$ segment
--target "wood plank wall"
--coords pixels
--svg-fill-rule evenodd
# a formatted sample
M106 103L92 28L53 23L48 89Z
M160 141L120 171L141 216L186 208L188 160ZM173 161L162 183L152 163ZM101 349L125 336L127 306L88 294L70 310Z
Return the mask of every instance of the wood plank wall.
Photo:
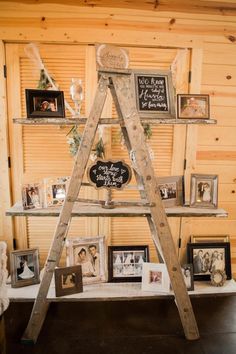
M214 173L219 174L219 206L229 210L229 218L224 220L206 219L193 219L183 220L181 233L184 237L182 255L184 255L186 243L189 239L190 234L229 234L231 238L233 272L236 273L236 236L235 232L236 220L236 200L235 133L236 125L235 120L236 106L235 102L236 70L236 22L234 10L229 8L224 14L217 12L211 13L205 9L203 14L199 14L189 11L186 4L186 11L178 12L168 12L168 4L166 4L165 12L159 12L139 10L132 10L100 8L87 8L63 5L56 6L48 4L30 5L1 2L0 29L0 38L6 42L25 43L29 41L50 42L58 45L63 43L76 44L112 43L133 48L133 53L141 48L170 48L191 48L202 51L202 66L194 68L201 73L201 80L200 91L211 95L211 116L219 121L217 126L196 128L197 144L196 154L191 153L190 170L201 173ZM116 225L114 233L119 229L121 225ZM175 133L172 138L176 148ZM149 59L149 54L146 59L144 55L145 65ZM88 95L88 102L92 100L92 95ZM27 138L26 129L23 136ZM33 163L29 161L28 167ZM29 222L34 224L34 219ZM167 166L165 173L169 170Z

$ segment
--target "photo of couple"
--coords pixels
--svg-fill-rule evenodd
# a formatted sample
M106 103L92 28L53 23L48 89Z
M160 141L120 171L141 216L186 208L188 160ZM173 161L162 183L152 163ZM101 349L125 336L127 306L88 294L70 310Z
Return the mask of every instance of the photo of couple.
M81 265L82 269L82 274L83 278L86 277L98 277L100 274L100 255L97 248L99 246L96 244L88 244L90 245L85 245L78 247L77 246L74 250L75 256L75 264Z

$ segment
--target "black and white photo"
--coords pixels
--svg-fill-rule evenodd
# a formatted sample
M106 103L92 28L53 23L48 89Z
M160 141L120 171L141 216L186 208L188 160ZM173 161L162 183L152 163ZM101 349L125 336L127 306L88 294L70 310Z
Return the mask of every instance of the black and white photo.
M193 174L192 174L191 177L190 203L190 207L213 208L217 208L218 200L218 176L216 175Z
M158 186L160 191L160 195L165 206L168 207L180 205L183 205L184 201L184 187L183 189L184 181L183 176L168 176L166 177L158 177L157 180Z
M75 266L59 268L55 268L55 289L56 297L75 294L83 291L82 274L82 270L80 264Z
M20 287L39 283L39 253L38 249L34 248L30 249L16 251L12 251L10 255L11 265L11 287Z
M81 265L82 272L83 284L88 284L102 282L106 281L106 262L105 241L105 237L101 236L96 237L76 238L71 238L66 241L67 264L68 266L77 265Z
M231 279L231 271L230 248L230 243L226 242L222 243L193 243L195 244L188 243L187 247L188 255L188 262L193 264L193 271L195 280L201 280L205 279L209 281L211 272L216 270L225 271L227 276L227 279Z
M108 268L109 276L109 281L114 282L131 281L129 282L136 281L141 281L143 263L148 261L149 257L148 246L109 246L108 251L108 258L109 270Z
M191 264L185 264L181 266L181 268L185 284L188 291L193 290L194 290L194 286L193 271L193 265Z

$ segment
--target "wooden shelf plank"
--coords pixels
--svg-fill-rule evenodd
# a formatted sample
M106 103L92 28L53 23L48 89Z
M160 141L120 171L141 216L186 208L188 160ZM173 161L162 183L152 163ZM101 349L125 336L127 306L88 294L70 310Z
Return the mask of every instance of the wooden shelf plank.
M118 207L111 209L102 208L101 206L81 203L75 203L72 213L72 217L84 217L82 216L94 217L98 216L105 217L135 217L150 216L150 207ZM185 206L180 206L176 207L170 207L165 209L167 216L172 217L226 217L228 216L227 212L223 209L214 209L192 208ZM21 203L17 203L11 208L7 210L6 215L9 216L24 216L53 217L58 217L62 208L56 207L37 209L23 210Z
M60 297L55 297L55 286L52 280L48 293L47 300L51 302L65 302L88 301L118 301L150 299L173 299L174 297L173 290L167 293L143 291L141 289L141 283L105 283L86 285L83 288L83 292L76 294ZM215 287L210 284L210 282L200 281L194 281L194 291L189 291L190 297L198 297L225 296L236 295L236 282L232 279L225 282L224 287ZM26 302L35 300L39 288L39 284L27 286L27 291L25 291L25 287L17 288L12 288L8 284L8 296L11 302Z
M87 119L88 118L83 117L79 118L23 118L14 118L13 121L15 124L30 125L62 125L60 126L67 125L82 125L86 123ZM154 125L165 124L169 125L176 124L197 124L210 125L218 123L215 119L170 119L162 118L164 119L158 118L150 118L148 119L140 118L142 124L149 124ZM99 124L108 125L120 125L119 119L109 118L102 118L99 120Z

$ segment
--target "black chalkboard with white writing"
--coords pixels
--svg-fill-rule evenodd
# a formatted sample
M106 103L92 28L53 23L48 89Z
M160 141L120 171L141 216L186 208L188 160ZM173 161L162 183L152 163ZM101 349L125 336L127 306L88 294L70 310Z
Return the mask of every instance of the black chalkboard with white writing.
M104 160L97 160L94 164L89 167L88 172L88 178L91 184L92 184L97 188L109 188L120 189L130 182L131 176L131 169L127 164L122 161Z
M151 116L159 118L175 118L174 99L174 95L172 81L170 72L162 71L154 73L149 72L145 72L141 73L136 72L134 75L135 81L136 98L137 108L141 116Z

